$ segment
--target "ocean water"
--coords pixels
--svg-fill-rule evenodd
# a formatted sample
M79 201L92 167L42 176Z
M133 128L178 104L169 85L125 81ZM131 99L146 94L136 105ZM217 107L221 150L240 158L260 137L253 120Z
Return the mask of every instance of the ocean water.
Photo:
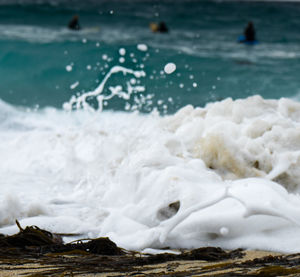
M219 246L230 249L239 247L287 252L300 251L300 168L300 32L300 2L242 1L137 1L98 1L28 0L10 1L0 0L0 233L11 234L17 232L16 219L23 225L36 225L52 232L74 234L63 238L68 241L78 238L108 236L119 245L128 249L142 250L150 248L192 248L204 246ZM252 46L237 43L237 39L250 19L254 23L259 44ZM165 21L169 29L168 33L151 33L148 23ZM75 14L79 15L81 31L67 30L68 22Z

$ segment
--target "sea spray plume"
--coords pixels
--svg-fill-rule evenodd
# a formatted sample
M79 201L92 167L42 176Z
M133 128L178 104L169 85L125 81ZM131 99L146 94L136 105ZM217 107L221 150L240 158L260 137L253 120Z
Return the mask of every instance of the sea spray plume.
M127 74L131 74L138 78L145 77L146 75L144 71L136 71L120 66L113 66L110 70L106 75L100 84L95 90L87 92L77 97L76 96L72 96L69 102L64 103L63 108L68 111L75 109L77 110L83 108L84 110L88 110L95 111L95 110L91 105L87 103L87 98L93 97L97 99L98 105L98 110L100 113L103 109L103 101L108 100L112 98L116 95L126 100L130 99L131 94L141 92L142 92L146 89L143 86L133 85L129 82L126 82L127 86L127 90L124 92L122 86L109 87L110 93L109 95L102 95L105 86L111 75L121 72L125 75Z

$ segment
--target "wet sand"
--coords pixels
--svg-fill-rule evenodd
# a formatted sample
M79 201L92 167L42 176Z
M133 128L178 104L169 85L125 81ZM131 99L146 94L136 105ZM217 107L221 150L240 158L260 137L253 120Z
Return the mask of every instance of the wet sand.
M51 254L42 255L37 258L23 258L21 259L9 257L0 261L0 276L37 276L135 276L300 276L300 254L289 255L260 251L247 251L240 251L244 256L230 259L225 259L220 261L190 260L175 259L171 261L161 262L159 256L156 261L148 265L146 260L143 262L134 258L145 256L139 253L131 254L126 254L125 256L87 255L83 253L65 254L61 255ZM130 259L136 260L130 264ZM151 255L152 257L161 255Z
M238 249L234 250L226 250L216 247L206 247L189 250L177 249L175 255L173 251L157 254L148 254L127 250L120 248L108 238L100 238L75 241L71 243L63 243L62 237L41 229L36 226L22 228L17 220L16 223L20 230L17 234L10 236L0 235L0 276L29 276L33 277L46 276L300 276L300 254L283 254L271 252Z

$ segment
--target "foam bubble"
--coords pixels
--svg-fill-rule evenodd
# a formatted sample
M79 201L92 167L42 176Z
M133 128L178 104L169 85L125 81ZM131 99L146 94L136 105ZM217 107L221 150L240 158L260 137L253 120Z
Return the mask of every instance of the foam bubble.
M164 69L165 73L169 74L173 73L176 69L176 65L173 63L169 63L165 65Z
M66 67L66 71L68 71L69 72L73 70L73 69L72 65L67 65Z
M147 51L148 50L148 46L145 44L138 44L137 47L138 50L143 51Z
M123 56L126 54L126 50L124 48L120 48L119 50L119 54Z
M70 84L70 89L72 89L72 90L76 88L79 84L79 81L76 81L76 82L71 85Z
M229 231L228 228L224 227L223 226L220 230L220 234L222 234L224 236L228 235Z

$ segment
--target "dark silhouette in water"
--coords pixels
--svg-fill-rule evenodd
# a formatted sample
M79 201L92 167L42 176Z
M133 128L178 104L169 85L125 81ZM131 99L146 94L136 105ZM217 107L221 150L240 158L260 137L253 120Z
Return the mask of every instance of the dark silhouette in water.
M253 23L250 21L244 31L245 41L250 42L256 41L255 35L255 31Z
M168 29L165 22L160 22L158 23L150 23L150 29L153 31L151 32L167 33L168 31Z
M160 22L159 25L159 32L163 33L167 33L168 31L168 29L165 23L166 22Z
M69 21L68 27L69 29L74 30L79 30L81 29L79 23L79 17L78 15L74 15L70 22Z

